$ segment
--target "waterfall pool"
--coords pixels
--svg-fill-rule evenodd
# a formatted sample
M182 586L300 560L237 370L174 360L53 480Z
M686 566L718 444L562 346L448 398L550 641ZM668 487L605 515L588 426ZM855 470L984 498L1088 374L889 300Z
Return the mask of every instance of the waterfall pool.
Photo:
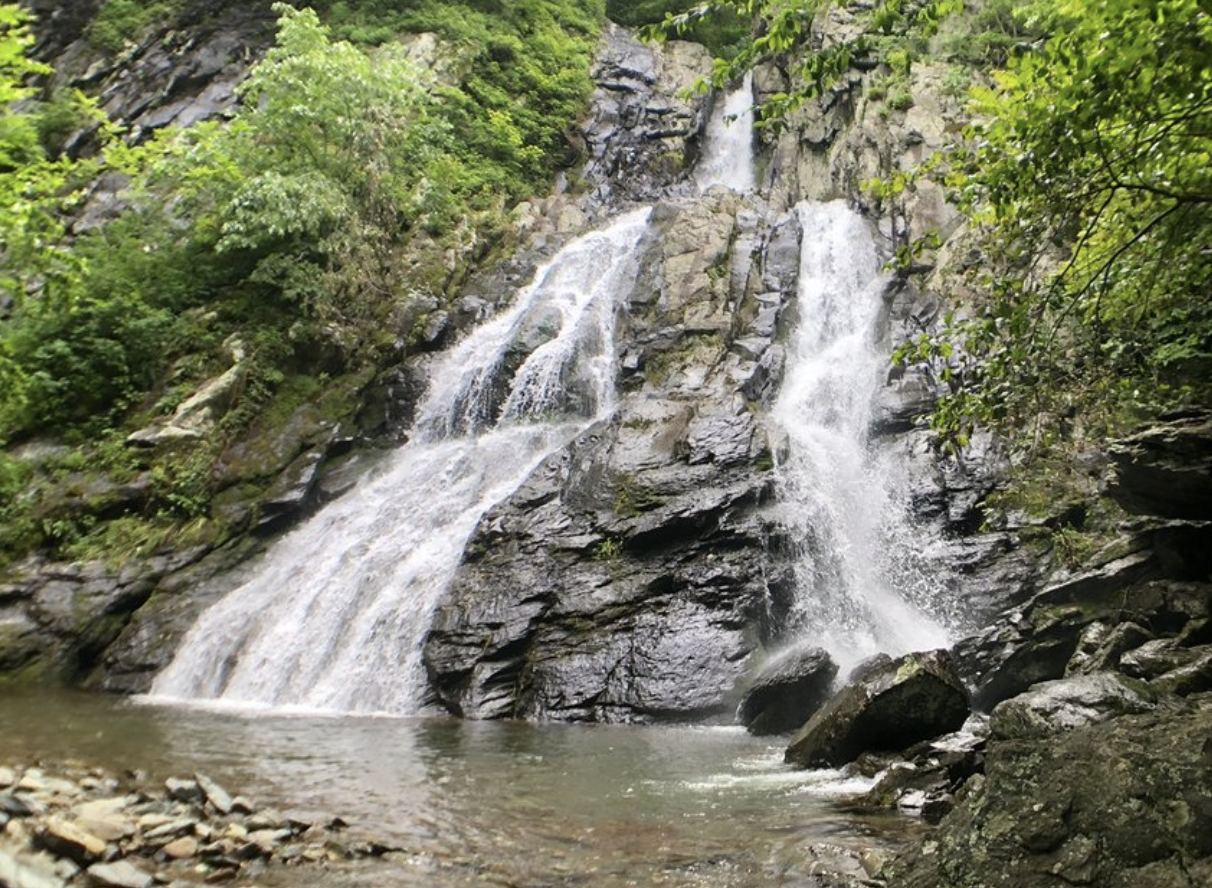
M754 738L735 728L590 726L420 718L368 718L255 715L158 706L74 693L9 693L0 694L0 764L74 762L115 772L140 768L151 783L200 770L260 805L312 821L338 815L350 823L350 833L372 836L402 850L379 860L334 865L319 875L314 868L273 868L255 881L266 888L397 886L445 888L497 885L523 888L652 886L752 888L835 885L831 874L854 864L853 851L892 849L921 835L919 822L898 816L863 816L846 809L844 791L862 789L835 773L794 771L784 766L779 738Z

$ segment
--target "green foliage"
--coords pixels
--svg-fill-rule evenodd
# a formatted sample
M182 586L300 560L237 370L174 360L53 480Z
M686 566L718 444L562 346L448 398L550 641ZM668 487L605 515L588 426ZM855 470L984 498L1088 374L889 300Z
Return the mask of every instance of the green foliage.
M154 24L170 19L184 4L184 0L106 0L86 30L87 39L95 47L111 54L117 54L130 42L138 41Z
M86 98L66 91L35 102L24 78L48 70L28 60L25 18L14 5L0 4L0 285L6 313L0 320L0 444L47 432L73 445L72 458L35 469L4 456L0 463L0 560L42 544L63 557L147 554L159 545L220 536L224 528L210 517L219 455L230 444L276 433L304 402L320 401L328 413L351 409L348 396L330 404L321 379L361 380L393 343L411 293L430 286L438 296L453 278L449 255L467 265L466 243L491 248L508 204L546 186L553 171L577 159L566 134L592 90L588 73L603 15L602 0L525 0L512 4L373 1L321 4L336 32L362 45L335 39L314 11L279 5L278 41L240 87L242 104L230 120L159 132L148 144L127 145ZM157 452L133 459L121 444L130 431L168 416L205 381L230 367L227 343L239 340L247 353L234 403L212 433L187 453ZM90 40L113 53L185 6L180 0L142 4L108 0L90 29ZM107 477L150 484L146 498L116 517L99 503L77 501L44 509L36 504L64 483ZM113 201L118 217L84 232L69 231L70 221L102 171L122 172L131 185ZM441 42L433 71L413 63L400 31L435 31ZM63 156L66 140L81 128L97 131L101 150L86 161Z
M943 339L915 344L916 357L944 365L955 390L935 419L940 432L961 443L977 422L1019 424L1033 419L1041 439L1066 417L1079 416L1087 434L1100 435L1142 414L1207 395L1212 376L1212 256L1205 247L1212 239L1212 16L1199 0L1071 0L1028 6L1028 25L1050 34L1038 47L1012 57L992 88L977 92L977 122L931 172L983 233L984 262L975 272L975 283L988 294L976 316L954 321Z
M442 120L448 129L443 138L430 134L425 141L432 158L424 174L427 188L421 199L425 225L438 232L449 229L469 210L499 213L503 202L523 198L548 181L554 169L569 165L576 159L567 137L567 128L582 112L593 85L589 73L603 14L602 0L517 0L507 4L426 0L377 0L355 3L337 1L318 5L335 34L355 42L374 45L392 41L401 32L433 32L444 42L439 52L455 56L446 64L454 76L434 85Z
M930 37L937 33L941 22L963 8L963 0L875 0L834 0L837 4L847 6L854 16L853 36L823 46L815 36L811 25L819 12L830 4L831 0L713 0L676 15L670 14L659 24L646 29L645 35L660 40L672 34L681 34L713 16L730 13L760 19L759 34L731 59L717 59L710 83L719 88L760 63L774 58L789 65L794 84L790 90L769 97L759 112L758 127L779 125L806 102L833 88L858 60L882 62L906 84L911 62ZM896 89L896 105L902 110L913 103L906 90ZM706 90L708 83L701 83L698 88Z
M703 43L717 58L731 59L742 51L750 36L751 17L736 9L721 9L714 15L698 19L680 33L681 38ZM610 20L627 27L637 28L659 24L669 17L686 14L702 4L695 0L608 0L606 10Z

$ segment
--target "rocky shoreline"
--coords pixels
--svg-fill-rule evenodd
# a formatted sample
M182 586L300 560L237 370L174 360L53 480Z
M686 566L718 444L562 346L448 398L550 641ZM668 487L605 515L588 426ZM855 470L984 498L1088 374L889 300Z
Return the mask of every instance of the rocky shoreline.
M321 873L334 864L382 856L396 850L381 842L354 836L339 816L320 823L303 821L232 794L202 773L153 784L141 771L115 775L96 768L58 765L45 767L0 765L0 884L8 888L150 888L159 884L177 888L206 884L252 885L273 868L287 867Z

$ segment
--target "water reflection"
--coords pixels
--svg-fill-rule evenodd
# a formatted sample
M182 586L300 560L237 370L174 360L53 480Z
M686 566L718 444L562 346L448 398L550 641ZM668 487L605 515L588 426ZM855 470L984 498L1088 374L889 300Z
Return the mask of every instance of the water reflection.
M789 771L781 765L781 747L730 729L593 727L423 719L272 717L154 707L82 695L6 695L0 698L0 761L72 760L116 770L142 768L151 781L200 769L255 801L312 820L339 814L358 831L384 838L403 850L389 860L333 873L332 885L411 885L447 888L491 884L523 886L801 886L818 885L821 847L863 848L897 843L916 827L900 819L858 820L828 797L839 789L836 776ZM262 885L300 886L298 871L283 871L259 880Z

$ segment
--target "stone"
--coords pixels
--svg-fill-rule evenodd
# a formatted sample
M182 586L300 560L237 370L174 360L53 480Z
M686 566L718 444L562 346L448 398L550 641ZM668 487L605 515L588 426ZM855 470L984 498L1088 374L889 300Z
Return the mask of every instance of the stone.
M1118 666L1120 671L1129 676L1145 680L1152 680L1164 674L1191 664L1200 657L1199 649L1180 647L1176 640L1167 638L1146 641L1121 657Z
M165 786L169 798L175 801L186 802L200 802L204 800L205 794L202 788L196 780L169 778L165 782Z
M916 743L960 729L970 713L968 693L956 674L949 655L945 650L907 655L875 669L858 682L848 686L826 703L793 738L785 753L785 761L799 767L836 767L851 761L863 751L905 749Z
M1154 707L1153 694L1141 683L1135 682L1113 673L1096 673L1041 683L1022 694L998 704L990 716L990 736L995 739L1041 739L1123 715L1145 712Z
M1194 661L1165 673L1150 681L1149 687L1160 694L1169 694L1182 697L1212 691L1212 649L1206 647L1201 649L1196 649L1198 656Z
M1122 656L1127 652L1138 648L1155 637L1146 629L1132 622L1121 623L1113 627L1104 622L1096 622L1087 627L1080 636L1078 647L1065 670L1065 675L1087 674L1120 668Z
M737 711L737 720L755 735L776 734L794 730L803 725L828 698L838 668L826 650L814 648L793 649L777 656L764 666L742 700Z
M202 774L195 774L195 780L206 797L207 801L221 814L226 815L232 812L233 804L232 798L218 783Z
M41 847L59 856L66 857L79 864L84 865L102 859L108 851L107 842L81 829L61 816L54 815L48 818L38 834L38 841Z
M167 856L175 860L188 859L196 856L199 849L199 843L197 839L193 837L187 836L175 840L165 845L162 849Z
M28 800L11 793L0 793L0 812L13 817L27 817L35 813L33 808Z
M247 838L249 842L255 845L266 855L272 855L282 843L291 837L291 831L287 829L265 829L249 833Z
M88 874L95 884L104 888L151 888L156 883L153 876L139 869L128 861L122 860L111 863L94 864L87 869Z
M135 825L127 818L112 815L97 817L77 817L75 822L78 827L106 842L115 842L133 835L136 830Z
M15 773L11 768L5 767L0 767L0 789L11 787L17 782L17 777Z
M35 855L25 854L0 846L0 884L6 888L65 888L66 882L55 870L54 861L44 855Z

